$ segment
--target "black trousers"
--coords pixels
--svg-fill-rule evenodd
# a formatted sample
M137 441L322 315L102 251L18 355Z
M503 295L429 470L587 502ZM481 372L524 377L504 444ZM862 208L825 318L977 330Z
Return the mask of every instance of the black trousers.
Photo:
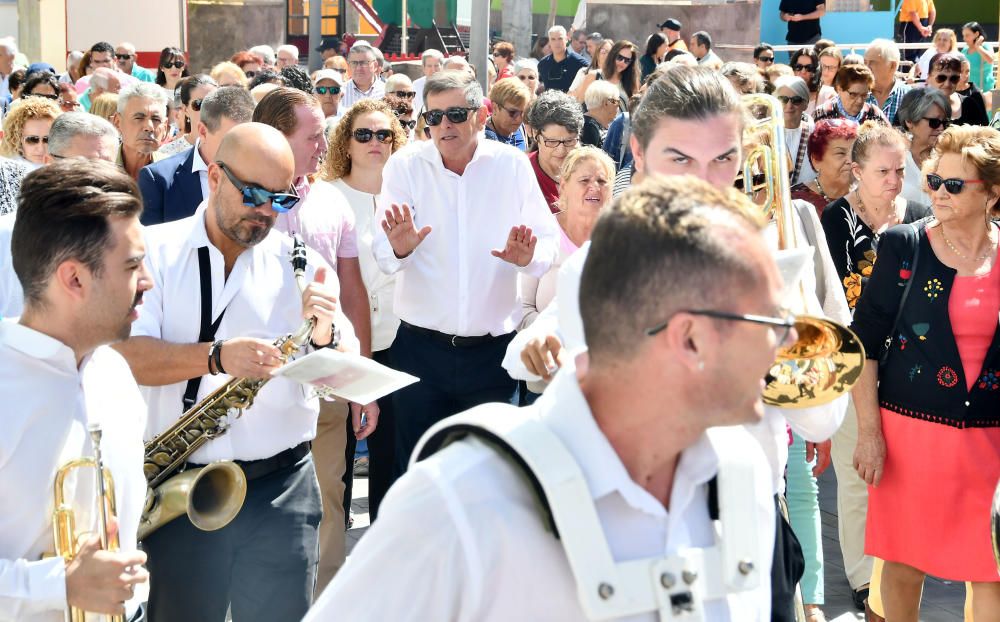
M227 527L209 533L195 528L186 517L177 518L146 538L142 545L148 556L147 567L152 578L146 617L149 622L223 622L230 606L234 622L272 622L278 620L301 620L312 602L318 556L318 527L322 512L320 494L311 453L297 463L249 482L245 503L236 518Z
M775 498L776 520L776 531L771 573L772 593L772 622L795 622L794 602L795 590L804 573L805 566L804 557L801 546L790 525L782 513L778 494Z
M485 343L468 347L457 347L408 327L404 324L400 327L390 352L395 369L420 377L420 381L396 392L392 396L396 413L401 413L396 422L396 468L393 476L397 478L405 472L411 455L421 435L437 422L449 416L482 404L492 402L512 403L516 392L516 383L501 366L507 346L513 338L513 333L495 338Z
M899 38L902 43L919 43L927 40L910 21L900 23L899 30ZM903 60L916 62L924 51L919 49L908 49L902 51ZM926 27L930 24L928 18L921 18L921 24ZM921 76L926 80L927 76Z

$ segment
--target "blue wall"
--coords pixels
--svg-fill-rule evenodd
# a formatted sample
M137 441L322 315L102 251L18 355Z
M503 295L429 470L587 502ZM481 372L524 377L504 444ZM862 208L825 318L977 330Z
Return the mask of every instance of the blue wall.
M828 12L821 20L823 37L839 43L866 43L876 38L893 38L896 15L895 11L872 11L868 12ZM761 40L774 45L786 45L785 36L787 32L787 23L782 21L779 16L780 0L763 0L761 6Z

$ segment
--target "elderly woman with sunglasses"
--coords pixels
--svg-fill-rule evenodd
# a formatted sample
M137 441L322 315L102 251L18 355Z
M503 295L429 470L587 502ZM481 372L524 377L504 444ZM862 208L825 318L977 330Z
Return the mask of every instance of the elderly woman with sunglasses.
M554 90L545 92L532 103L526 113L525 121L534 131L534 150L528 154L543 196L553 213L558 212L559 186L559 175L565 158L578 145L584 121L580 107L574 98L563 92Z
M881 578L884 613L888 620L917 620L925 574L972 585L972 613L976 620L995 620L1000 607L1000 580L993 557L988 519L992 495L1000 469L1000 355L997 319L1000 309L1000 282L996 277L998 226L994 223L1000 198L1000 135L986 127L951 127L943 133L923 168L935 218L912 227L894 227L880 242L878 260L857 306L852 327L864 343L869 360L853 393L859 421L859 437L854 456L856 471L870 486L865 552L885 560Z
M217 82L204 73L184 78L180 83L179 89L180 99L180 114L182 121L181 132L177 138L162 146L157 152L157 156L161 158L176 154L194 146L197 139L197 129L201 114L201 106L203 98L218 88Z
M3 122L2 140L0 140L0 156L12 158L26 162L30 168L35 168L44 164L48 149L48 134L53 122L62 112L54 102L46 98L28 97L19 100L12 104Z
M962 80L963 64L964 57L961 53L954 52L935 55L929 63L928 85L941 90L950 99L949 117L955 125L988 125L989 121L982 93L975 89L969 90L965 96L958 92L959 84Z
M810 181L817 176L809 161L808 154L808 140L815 124L805 111L809 100L809 90L804 80L796 76L781 76L774 83L774 95L782 105L785 140L788 153L792 159L792 165L790 171L790 183L793 185Z
M523 122L525 109L531 99L528 87L518 80L503 80L495 83L489 92L489 98L493 104L493 111L486 121L484 128L485 138L508 144L526 152L528 148Z
M909 148L906 155L906 168L903 187L901 195L904 199L930 206L931 198L925 191L924 181L921 168L930 155L943 131L952 123L948 117L949 100L942 91L929 87L920 87L912 90L904 96L897 112L897 118L901 128L909 136Z

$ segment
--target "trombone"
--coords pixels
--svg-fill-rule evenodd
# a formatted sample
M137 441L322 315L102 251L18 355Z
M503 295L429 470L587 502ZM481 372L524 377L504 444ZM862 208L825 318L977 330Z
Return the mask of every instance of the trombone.
M97 423L90 423L87 428L94 448L94 455L90 457L85 456L68 461L57 470L54 483L55 506L53 517L53 526L56 555L62 556L67 563L71 562L78 554L80 542L88 533L77 533L75 511L67 501L65 491L66 479L70 473L77 469L92 467L95 471L98 530L103 550L119 551L119 540L116 532L113 536L108 533L108 519L117 518L113 479L110 470L104 466L101 451L102 428ZM75 607L69 607L66 613L66 619L70 622L86 622L87 612ZM112 622L124 622L124 615L111 615L106 618Z
M831 402L849 391L860 377L865 362L865 351L858 337L848 328L825 318L797 314L795 327L799 338L795 343L780 349L766 379L763 401L769 405L786 408L802 408L822 405ZM809 244L804 240L800 240L794 219L790 193L789 162L785 140L782 107L776 98L763 94L750 94L743 97L744 108L750 118L747 122L746 132L755 137L756 144L747 154L743 167L744 192L752 201L762 191L765 215L777 225L778 250L797 249ZM802 313L808 308L805 290L801 280L797 283ZM763 182L754 184L755 173L763 173Z

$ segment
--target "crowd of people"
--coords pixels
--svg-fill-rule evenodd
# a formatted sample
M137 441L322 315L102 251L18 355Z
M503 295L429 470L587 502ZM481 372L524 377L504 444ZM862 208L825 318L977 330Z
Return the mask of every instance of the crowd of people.
M979 23L965 23L960 36L915 12L902 38L931 40L927 53L906 54L890 39L875 39L858 56L809 30L817 17L785 0L781 10L798 45L784 65L766 42L753 49L753 63L724 61L706 30L683 38L681 21L668 18L641 44L553 26L525 57L508 41L495 41L487 68L427 48L414 81L367 42L323 42L323 68L307 73L294 46L252 46L198 74L181 48L164 47L155 68L140 67L133 43L102 43L68 54L64 73L43 62L25 63L12 41L0 40L0 386L11 399L10 431L0 443L0 494L26 502L0 522L0 619L55 620L69 607L151 620L438 620L575 619L650 615L664 596L675 608L695 597L709 619L794 620L798 589L806 622L824 621L824 565L817 478L832 463L837 475L838 535L855 605L872 620L917 620L925 574L967 583L967 610L979 622L999 619L1000 579L990 546L989 507L1000 470L1000 418L990 412L1000 383L996 349L1000 286L994 278L1000 228L1000 115L991 116L996 57ZM190 468L231 460L247 475L245 501L233 521L208 532L183 515L139 539L146 501L142 446L232 378L263 381L221 435L184 457ZM824 316L855 331L868 357L854 390L828 403L790 410L761 402L761 386L779 351L796 340L794 313ZM87 425L99 423L117 502L114 552L96 535L65 561L52 542L52 480L66 458L95 453ZM274 372L290 357L273 339L303 329L306 352L329 348L371 359L420 380L366 405L325 398ZM516 421L524 411L571 464L564 499L515 439L479 421ZM355 461L365 452L372 526L345 563ZM757 182L773 169L749 156L777 140L787 158L787 205L767 205ZM612 573L647 562L658 575L634 594L614 576L595 577L581 559L600 559ZM770 136L752 124L762 111L743 98L771 94L784 132ZM300 239L306 246L305 288L300 291L287 259ZM697 563L740 559L739 572L689 564L698 548L722 551ZM773 221L788 218L802 249L785 249ZM94 477L80 474L71 496L87 500ZM438 434L442 421L461 412L477 417ZM559 502L581 510L572 529ZM76 519L84 526L99 520L87 509ZM726 485L738 468L742 487Z

